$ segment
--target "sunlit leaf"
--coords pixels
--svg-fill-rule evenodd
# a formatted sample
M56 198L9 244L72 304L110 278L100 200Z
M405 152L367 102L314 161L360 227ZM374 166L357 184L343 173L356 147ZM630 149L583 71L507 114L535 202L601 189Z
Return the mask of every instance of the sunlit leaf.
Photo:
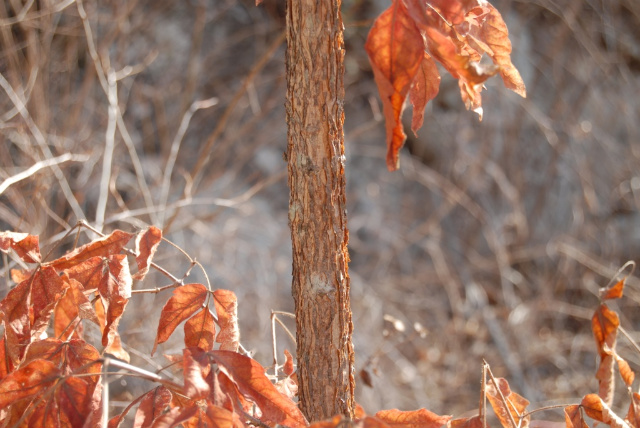
M35 272L30 279L24 280L31 283L31 307L33 312L32 331L32 336L37 337L46 329L56 304L61 297L65 288L68 286L60 277L54 269L49 267L43 267Z
M184 337L185 347L197 347L207 351L213 349L215 338L215 327L213 314L209 310L208 308L204 307L192 317L185 322L184 327Z
M393 428L439 428L448 422L451 418L451 416L440 416L425 409L421 409L413 411L400 411L396 409L378 411L375 416Z
M91 344L79 339L73 339L68 341L64 341L53 338L41 339L30 344L24 357L24 362L40 359L45 359L53 363L64 372L72 371L76 374L85 373L100 373L102 365L99 361L101 357L99 352ZM88 379L93 379L94 382L98 380L97 377L85 378Z
M108 347L113 344L117 336L117 328L123 313L131 295L132 278L129 269L128 261L125 255L119 254L115 254L105 259L104 274L99 284L98 289L106 314L106 323L103 330L102 345Z
M232 291L219 289L213 292L215 306L218 317L218 322L220 330L216 338L216 342L221 344L220 347L221 350L237 351L239 347L239 333L237 309L237 297Z
M64 270L65 274L71 279L73 279L80 283L86 292L97 290L105 274L105 258L101 257L91 257L69 268Z
M235 383L242 394L251 398L261 410L264 421L285 425L291 428L302 428L308 425L304 417L295 403L278 392L276 388L266 376L263 368L257 361L235 352L218 350L209 353L224 373Z
M153 428L173 428L187 421L197 414L198 408L194 403L191 407L183 408L179 407L173 408L161 416L157 418L151 426Z
M603 401L601 397L595 394L588 394L582 400L581 405L587 415L593 419L607 424L612 428L630 428L628 424L613 412L607 404Z
M12 248L18 256L26 263L39 263L41 260L41 256L39 246L39 240L38 236L30 235L26 233L7 232L0 232L0 251L7 253Z
M411 127L413 132L417 135L417 131L422 127L424 118L424 111L427 103L436 97L439 91L439 87L441 78L439 72L435 63L431 56L425 52L419 68L410 91L410 100L413 106L413 110L412 123Z
M631 399L628 412L625 418L629 424L633 428L640 428L640 394L636 393L633 393Z
M60 410L65 413L72 427L78 427L83 426L90 412L90 401L95 383L89 381L85 378L77 377L67 377L56 390L56 397L58 401Z
M571 405L564 408L566 428L589 428L583 416L579 405Z
M31 298L31 284L26 280L14 287L0 303L0 321L4 322L5 328L6 348L7 352L6 356L16 365L22 356L26 345L30 342L31 336L30 308Z
M130 240L133 236L133 234L117 230L109 235L82 246L56 260L46 263L45 266L50 266L59 271L65 270L93 257L107 257L119 253Z
M606 300L617 299L622 297L626 280L626 277L625 277L612 286L606 289L602 288L599 292L601 300Z
M37 359L19 368L0 381L0 409L4 409L15 401L39 395L56 382L59 372L54 363L41 359Z
M150 226L147 230L138 234L136 238L136 260L138 267L138 272L132 276L134 280L143 280L148 272L151 261L162 239L162 231L154 226Z
M490 3L486 2L485 7L489 8L489 13L484 22L482 29L483 40L492 50L494 54L489 54L494 62L500 66L500 74L506 87L512 90L522 97L526 97L526 92L525 85L517 69L513 66L510 56L512 50L512 46L508 36L508 30L500 13Z
M529 404L529 401L511 390L507 381L503 378L496 378L500 393L493 383L487 384L485 389L487 397L493 409L501 424L505 428L525 428L529 425L530 415L522 419L522 415L526 413L526 408Z
M478 415L471 417L463 418L459 418L451 420L446 428L484 428L483 419Z
M172 396L171 392L163 386L159 386L140 396L131 402L120 415L114 417L109 421L108 428L119 428L124 420L130 409L137 404L140 403L134 417L133 428L149 428L158 417L162 415L169 404L171 400Z
M173 291L173 295L166 303L161 312L157 334L152 352L152 356L155 352L158 344L166 342L179 324L189 318L197 311L202 308L208 294L208 290L204 285L195 283L181 286L177 288Z
M387 165L389 170L396 170L399 166L399 150L404 144L406 138L401 120L405 100L424 56L424 40L420 32L402 0L394 0L391 6L376 19L370 31L365 45L372 67L382 102L386 125L387 155Z
M209 395L210 387L205 379L210 371L209 357L206 352L198 348L185 348L183 351L183 365L184 391L184 395L194 400L198 400L204 398Z
M285 358L285 362L283 366L283 373L287 376L291 376L294 372L295 368L294 367L294 363L293 358L290 352L286 349L284 350Z
M599 382L599 395L608 406L613 402L615 386L614 365L614 359L612 352L615 348L619 323L619 318L617 314L609 309L605 304L601 304L596 311L592 319L592 330L596 343L600 357L600 364L596 376Z

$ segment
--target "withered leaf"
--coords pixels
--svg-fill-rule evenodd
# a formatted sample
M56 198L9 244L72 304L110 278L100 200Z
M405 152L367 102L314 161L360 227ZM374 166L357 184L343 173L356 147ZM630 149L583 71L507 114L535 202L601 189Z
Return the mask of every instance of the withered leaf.
M380 419L393 428L438 428L446 424L451 418L451 416L440 416L425 409L421 409L413 411L400 411L395 409L379 411L375 414L376 418Z
M205 306L193 316L187 320L184 326L184 341L186 347L197 347L206 351L213 349L215 338L215 327L213 314Z
M13 372L7 375L4 379L0 380L0 409L4 409L14 402L20 400L37 396L44 393L49 387L55 383L60 373L56 366L52 362L42 359L38 359L22 366Z
M143 280L149 270L151 263L151 261L158 247L162 240L162 231L154 226L150 226L147 230L138 234L136 238L136 260L138 267L138 272L132 276L134 280Z
M365 48L368 54L382 101L386 125L387 155L387 168L392 171L397 169L399 165L399 150L404 144L406 138L401 120L405 100L424 56L424 41L422 35L409 14L402 0L394 0L391 6L376 19L366 41Z
M220 344L220 349L223 350L237 351L239 347L239 331L237 309L238 305L236 295L232 291L219 289L213 292L215 306L218 317L218 322L220 329L215 341Z
M173 291L173 295L166 303L161 312L157 334L152 352L152 356L155 352L158 344L166 342L179 324L189 318L197 311L202 308L207 298L208 290L204 285L195 283L181 286L177 288Z
M5 232L0 232L0 251L7 253L12 248L18 256L26 263L39 263L41 260L41 256L39 246L39 240L38 236L30 235L26 233L20 233L4 231Z
M82 246L56 260L46 263L45 266L50 266L59 271L65 270L93 257L107 257L119 253L134 235L117 229L111 234Z
M253 400L262 412L262 420L268 424L275 423L293 428L302 428L308 425L306 419L293 401L279 393L271 381L266 377L264 369L257 361L243 355L231 351L217 350L209 353L218 365L221 371L225 373L237 386L240 392Z
M523 418L522 415L526 413L526 408L529 404L529 401L511 390L506 379L502 378L496 378L500 393L496 387L492 382L486 385L486 390L487 397L493 409L501 424L505 428L514 428L514 421L517 427L527 428L529 424L530 416Z

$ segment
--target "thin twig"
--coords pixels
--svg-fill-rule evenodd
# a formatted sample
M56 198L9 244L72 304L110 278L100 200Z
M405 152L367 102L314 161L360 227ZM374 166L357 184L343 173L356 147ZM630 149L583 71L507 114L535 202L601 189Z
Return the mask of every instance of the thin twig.
M80 155L65 153L65 154L38 162L23 172L16 174L4 180L0 185L0 194L1 194L12 185L33 175L41 169L50 167L67 161L84 162L90 158L86 155Z
M40 149L47 159L55 158L48 145L44 136L33 120L22 99L18 94L11 86L2 73L0 73L0 84L11 100L17 110L25 121L37 143ZM57 164L50 165L66 199L75 215L78 220L85 217L82 209L76 199L63 172Z
M163 215L160 224L164 223L164 215L166 212L166 206L168 199L171 178L174 166L177 158L181 143L187 130L192 117L199 110L209 108L217 104L218 100L216 97L205 100L193 102L188 110L184 114L177 132L172 142L170 153L165 167L160 195L159 210Z

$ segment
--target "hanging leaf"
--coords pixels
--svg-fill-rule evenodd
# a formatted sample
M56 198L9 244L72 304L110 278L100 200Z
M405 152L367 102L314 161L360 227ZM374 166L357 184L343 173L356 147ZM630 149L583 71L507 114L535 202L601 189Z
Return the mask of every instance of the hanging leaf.
M392 5L378 17L369 33L365 46L371 63L374 75L382 101L386 125L387 155L387 166L390 171L396 170L399 166L399 150L404 144L406 138L401 120L405 100L422 60L424 56L424 41L422 35L409 14L402 0L393 0Z
M424 111L427 103L436 97L439 91L439 87L441 79L439 72L435 63L431 56L425 52L419 68L410 91L410 100L413 106L413 112L411 129L417 137L417 131L422 127L424 119Z
M12 248L18 256L26 263L37 263L41 262L41 258L39 246L39 237L25 233L6 232L0 232L0 251L7 253Z
M601 304L596 311L592 319L592 330L596 343L600 358L600 364L596 376L599 382L599 395L608 406L613 402L615 384L614 367L615 359L612 352L615 348L619 323L619 318L617 314L609 309L605 304Z
M613 428L630 428L628 424L614 413L601 397L595 394L588 394L582 400L581 405L587 415L593 419L606 424Z
M184 326L184 337L185 347L197 347L206 351L213 349L215 339L215 327L213 314L209 310L208 308L204 307L186 322Z
M216 342L221 344L219 349L237 352L239 345L239 331L237 313L237 299L235 293L229 290L215 290L213 293L215 306L218 317L218 322L220 330L216 338Z
M625 277L609 288L604 289L600 289L599 293L602 301L621 298L623 294L626 277Z
M136 261L138 268L138 272L133 275L133 279L142 281L150 269L151 261L162 239L162 231L154 226L150 226L147 230L138 234L136 238Z
M626 420L632 428L640 428L640 394L636 393L632 393L631 400L628 412L625 418Z
M173 295L166 303L161 312L157 334L153 349L151 353L153 355L157 349L157 345L166 342L179 324L189 318L197 311L202 308L207 298L208 290L204 285L195 283L181 286L177 288L173 291Z
M500 74L506 87L512 90L524 98L526 98L526 92L525 85L518 71L512 64L510 57L512 46L508 36L508 29L500 13L490 3L486 2L484 6L489 9L489 13L484 22L482 30L483 41L490 47L492 51L489 55L495 64L499 65L500 69Z

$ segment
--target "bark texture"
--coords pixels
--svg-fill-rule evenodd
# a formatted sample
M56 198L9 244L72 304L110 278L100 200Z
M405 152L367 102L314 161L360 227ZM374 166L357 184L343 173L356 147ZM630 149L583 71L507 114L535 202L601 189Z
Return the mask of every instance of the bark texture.
M340 0L287 0L287 97L286 104L288 128L288 175L290 190L289 218L293 249L293 292L296 308L299 397L301 410L310 421L318 421L341 413L353 418L354 396L354 379L352 329L349 290L345 182L344 171L344 138L343 131L344 71L343 26L340 11Z

